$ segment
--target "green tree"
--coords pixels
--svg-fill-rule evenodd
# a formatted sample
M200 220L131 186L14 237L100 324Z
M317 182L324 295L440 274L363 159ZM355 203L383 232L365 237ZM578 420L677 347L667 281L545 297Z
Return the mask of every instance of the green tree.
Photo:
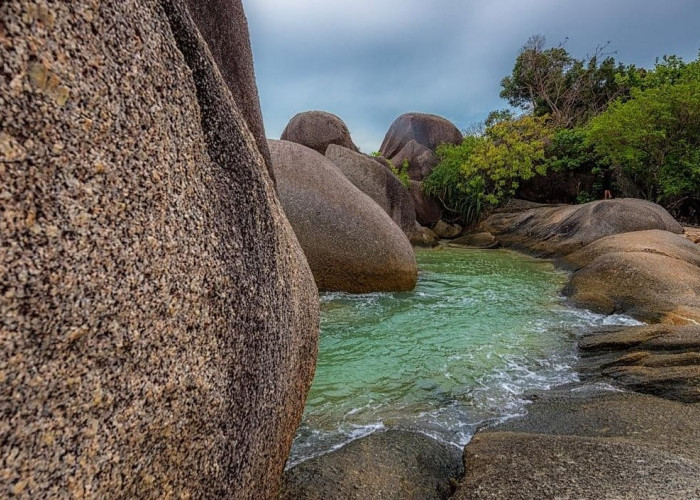
M460 214L468 222L474 222L485 208L498 206L514 195L521 181L546 173L545 150L553 135L553 130L548 124L548 118L526 115L516 119L500 121L488 127L482 137L467 136L461 145L442 145L437 151L440 162L423 184L425 193L439 198L445 207Z
M639 88L633 89L629 101L617 101L603 114L592 119L588 127L588 139L598 153L606 157L613 166L629 175L643 191L647 199L666 205L678 197L700 194L700 73L697 69L697 64L685 66L681 74L669 80L678 83L665 83L645 89Z
M611 101L626 92L625 81L615 76L624 73L628 70L624 65L617 64L612 57L602 57L605 46L597 48L593 56L582 60L573 57L561 46L545 48L545 38L537 35L530 38L520 51L511 74L501 81L501 97L507 99L512 106L521 108L538 116L549 115L555 127L568 127L582 124L591 117L605 109Z

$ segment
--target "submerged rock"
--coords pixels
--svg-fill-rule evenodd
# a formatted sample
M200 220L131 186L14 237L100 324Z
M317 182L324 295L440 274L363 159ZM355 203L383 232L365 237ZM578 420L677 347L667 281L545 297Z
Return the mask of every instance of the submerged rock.
M412 198L408 190L390 170L370 157L338 145L332 144L326 149L326 155L355 186L375 201L409 237L416 229L416 214Z
M0 295L0 396L3 473L0 496L97 498L122 497L269 498L276 492L314 370L318 325L318 296L303 254L274 194L273 185L246 122L182 2L122 0L39 4L9 0L0 5L4 41L0 46L5 78L0 79L4 110L0 123L0 196L2 203L0 275L3 291ZM237 32L239 46L248 47L244 30Z
M295 115L286 126L281 136L281 140L297 143L315 150L321 154L325 154L329 145L333 144L341 146L354 151L359 151L352 140L347 126L338 116L324 111L307 111Z
M280 199L307 258L319 289L362 293L374 291L409 290L414 288L417 278L417 266L412 247L406 236L383 209L368 196L353 185L329 159L306 147L292 142L270 140L270 146Z
M281 496L283 500L340 499L446 499L452 494L454 481L461 476L462 468L459 449L439 442L424 435L403 431L392 430L373 434L350 443L338 450L300 464L286 472Z
M501 211L490 216L480 224L481 230L493 233L504 245L525 250L539 256L557 257L569 254L599 239L619 233L657 229L679 234L683 232L682 227L660 206L643 200L633 199L616 199L591 202L583 205L536 206L520 211Z

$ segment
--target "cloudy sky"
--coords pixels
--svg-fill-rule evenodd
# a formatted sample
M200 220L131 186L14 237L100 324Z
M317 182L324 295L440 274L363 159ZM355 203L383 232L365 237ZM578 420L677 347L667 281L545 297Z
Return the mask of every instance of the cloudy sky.
M687 60L696 59L700 46L700 0L314 0L243 0L249 22L262 108L268 137L278 138L289 119L300 111L319 109L335 113L346 122L356 143L365 153L377 150L390 123L400 114L411 111L434 113L450 119L462 130L484 119L491 110L506 107L499 95L501 78L510 73L519 49L532 34L542 34L554 45L568 38L566 47L575 57L583 57L608 40L617 60L647 67L652 66L657 55L676 54Z

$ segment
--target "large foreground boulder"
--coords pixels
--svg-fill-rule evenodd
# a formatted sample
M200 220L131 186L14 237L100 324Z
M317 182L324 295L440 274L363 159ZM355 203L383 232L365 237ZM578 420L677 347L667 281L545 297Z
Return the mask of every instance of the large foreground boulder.
M352 140L347 126L338 116L324 111L306 111L298 114L293 117L282 132L281 139L300 144L315 150L321 154L325 154L329 145L334 144L355 151L360 151Z
M275 197L272 183L248 126L182 2L136 0L35 3L11 0L0 3L3 111L0 115L0 182L2 250L0 254L0 393L2 473L0 496L95 498L269 498L275 495L313 373L318 329L318 299L312 277L293 233ZM248 48L245 31L238 31L239 46Z
M292 142L271 140L269 143L281 202L303 249L320 290L334 290L358 293L393 290L411 290L417 281L417 266L412 247L406 236L383 209L368 196L352 184L332 162L312 149Z
M228 0L187 0L188 9L208 47L235 101L255 139L259 151L265 159L268 170L271 174L272 167L263 123L254 71L252 52L250 47L247 21L241 2Z
M640 199L616 199L591 202L581 205L536 206L522 210L518 207L512 211L504 210L490 216L481 223L481 230L492 233L504 245L531 252L536 255L554 257L567 255L601 238L621 233L657 229L681 234L683 229L663 207Z
M462 475L462 467L459 449L442 443L423 435L404 431L393 430L374 434L352 442L339 450L305 462L286 472L281 498L287 500L364 499L394 499L398 500L413 499L447 499L453 490L453 482Z
M332 144L326 149L326 155L354 185L371 198L383 209L406 234L410 236L415 231L416 221L416 215L412 197L409 191L391 171L380 163L367 156L338 145Z

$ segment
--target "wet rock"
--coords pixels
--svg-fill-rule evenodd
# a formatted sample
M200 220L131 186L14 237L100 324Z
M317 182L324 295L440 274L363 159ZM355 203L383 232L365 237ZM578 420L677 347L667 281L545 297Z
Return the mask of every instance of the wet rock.
M451 224L446 222L441 219L437 221L437 222L431 230L440 237L446 239L455 238L460 235L462 231L462 227L457 224Z
M449 242L448 246L456 246L473 248L486 249L496 248L501 245L496 238L491 233L485 232L468 234L455 239Z
M307 258L319 289L345 291L355 293L391 290L411 290L417 281L417 265L411 244L404 233L378 204L352 184L330 160L311 149L291 141L269 141L280 200Z
M465 476L453 498L516 498L529 499L552 498L695 498L700 490L700 433L696 424L700 416L700 406L688 405L639 394L572 392L558 391L542 394L528 409L528 415L478 433L464 450Z
M643 200L633 199L616 199L592 202L583 205L537 206L520 211L512 209L495 213L482 222L480 230L493 233L503 245L527 251L538 256L554 257L567 255L601 238L621 233L657 229L678 234L682 234L682 227L660 206Z
M311 274L277 199L263 159L242 116L182 1L29 2L10 0L0 4L0 57L6 77L1 79L0 141L12 158L0 158L1 235L0 292L0 400L3 471L0 496L95 498L115 497L270 498L276 492L314 370L318 325L318 298ZM37 60L46 70L45 84L35 85L25 70Z
M286 126L281 136L281 140L297 143L315 150L321 154L325 154L329 145L334 144L357 152L359 150L352 140L347 126L338 116L324 111L307 111L295 115Z
M331 143L326 150L326 155L355 186L375 201L408 236L416 230L416 215L413 200L408 190L390 170L368 156Z
M656 325L634 327L587 335L580 340L579 345L584 357L581 362L584 371L605 378L628 389L679 401L695 403L700 402L700 325L674 325L660 324Z
M403 500L408 499L446 499L452 493L454 481L461 476L462 468L459 449L438 442L421 434L395 430L373 434L352 442L339 450L303 463L286 472L281 498L285 500L338 499L366 499L375 498Z

